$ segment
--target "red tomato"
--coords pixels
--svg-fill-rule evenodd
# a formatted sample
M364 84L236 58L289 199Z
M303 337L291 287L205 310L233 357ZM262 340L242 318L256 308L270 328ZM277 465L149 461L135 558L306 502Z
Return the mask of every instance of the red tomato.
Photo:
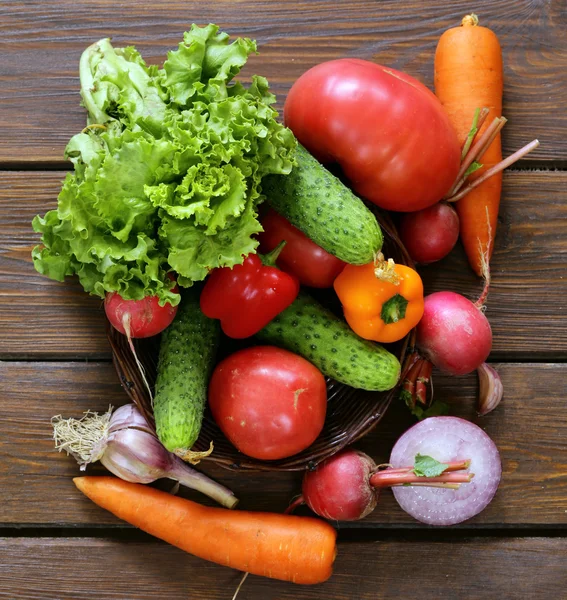
M318 369L301 357L285 350L270 346L259 346L245 349L232 354L216 366L209 384L208 398L213 417L223 432L239 451L251 457L266 460L274 460L291 456L305 449L317 438L323 427L326 413L327 400L325 379Z
M457 176L460 160L460 144L443 108L433 93L418 81L407 74L360 59L340 59L322 63L305 72L291 88L284 105L284 120L302 144L322 162L338 162L356 192L384 209L399 211L417 211L438 202L448 191Z
M346 263L327 252L311 240L307 236L271 208L261 220L264 232L259 234L260 250L264 254L271 251L283 240L287 242L276 262L281 269L297 277L301 284L316 288L325 288L332 287L334 280L342 270Z

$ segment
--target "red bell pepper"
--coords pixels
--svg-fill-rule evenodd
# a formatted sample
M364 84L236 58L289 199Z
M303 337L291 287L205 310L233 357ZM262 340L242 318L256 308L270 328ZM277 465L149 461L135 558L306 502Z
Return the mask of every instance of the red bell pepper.
M280 270L273 265L285 244L284 240L271 252L264 256L253 254L248 255L242 265L237 265L232 268L226 267L216 269L209 275L200 297L200 306L203 313L210 318L220 319L223 332L229 337L239 339L252 336L259 331L294 301L299 292L299 282L296 277Z

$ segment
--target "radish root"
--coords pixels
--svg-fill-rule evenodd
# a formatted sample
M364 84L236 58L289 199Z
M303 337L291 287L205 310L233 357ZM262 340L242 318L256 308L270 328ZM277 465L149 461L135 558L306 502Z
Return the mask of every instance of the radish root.
M126 333L128 344L133 355L137 366L142 377L144 383L149 395L151 405L153 408L153 394L145 374L145 370L142 364L138 358L135 348L131 335L131 329L130 325L131 317L129 313L123 314L122 324Z
M484 249L480 240L478 240L479 246L479 253L481 264L481 270L484 281L484 288L479 298L474 304L478 309L484 311L486 308L486 303L491 283L491 275L489 261L490 249L493 243L492 232L489 215L488 207L485 207L486 213L488 232L488 242L486 248Z

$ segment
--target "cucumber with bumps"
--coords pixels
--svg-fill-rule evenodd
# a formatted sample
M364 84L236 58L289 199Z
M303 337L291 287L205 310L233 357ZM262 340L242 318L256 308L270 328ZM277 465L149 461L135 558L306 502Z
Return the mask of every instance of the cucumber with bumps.
M257 337L264 342L285 348L302 356L311 362L325 375L352 387L372 391L383 391L391 389L397 384L400 376L400 363L396 357L378 344L360 338L349 328L347 324L302 291L296 300L258 333Z
M154 403L154 413L157 435L164 446L170 451L182 457L190 455L189 451L199 435L207 396L208 381L214 365L220 333L220 326L217 320L209 319L200 311L198 290L193 288L183 292L176 317L172 323L162 334L160 345Z
M353 264L366 264L372 261L376 253L382 249L383 235L375 216L358 197L337 178L333 175L302 147L298 145L296 154L297 164L289 175L272 175L264 177L262 181L262 190L271 206L318 245L341 260Z

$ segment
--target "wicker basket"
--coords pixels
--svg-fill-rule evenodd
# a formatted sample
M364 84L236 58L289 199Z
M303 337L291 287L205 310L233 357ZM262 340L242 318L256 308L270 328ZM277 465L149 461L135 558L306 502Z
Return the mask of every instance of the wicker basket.
M328 407L324 428L317 440L304 451L288 458L274 461L262 461L242 455L223 435L207 409L199 438L192 449L202 451L208 450L210 441L214 441L214 452L206 459L232 470L295 471L312 469L320 462L365 435L374 428L384 414L396 392L395 388L387 392L369 392L355 389L327 379ZM112 349L113 361L121 382L129 397L140 409L152 424L153 418L150 399L125 337L109 325L107 333ZM399 263L413 266L410 257L398 238L395 228L387 216L377 214L384 236L384 254ZM135 340L137 352L151 387L155 381L159 339ZM389 350L397 355L403 365L407 349L413 346L415 333L411 332L403 341L390 345ZM333 294L327 291L316 296L332 310L341 310Z

